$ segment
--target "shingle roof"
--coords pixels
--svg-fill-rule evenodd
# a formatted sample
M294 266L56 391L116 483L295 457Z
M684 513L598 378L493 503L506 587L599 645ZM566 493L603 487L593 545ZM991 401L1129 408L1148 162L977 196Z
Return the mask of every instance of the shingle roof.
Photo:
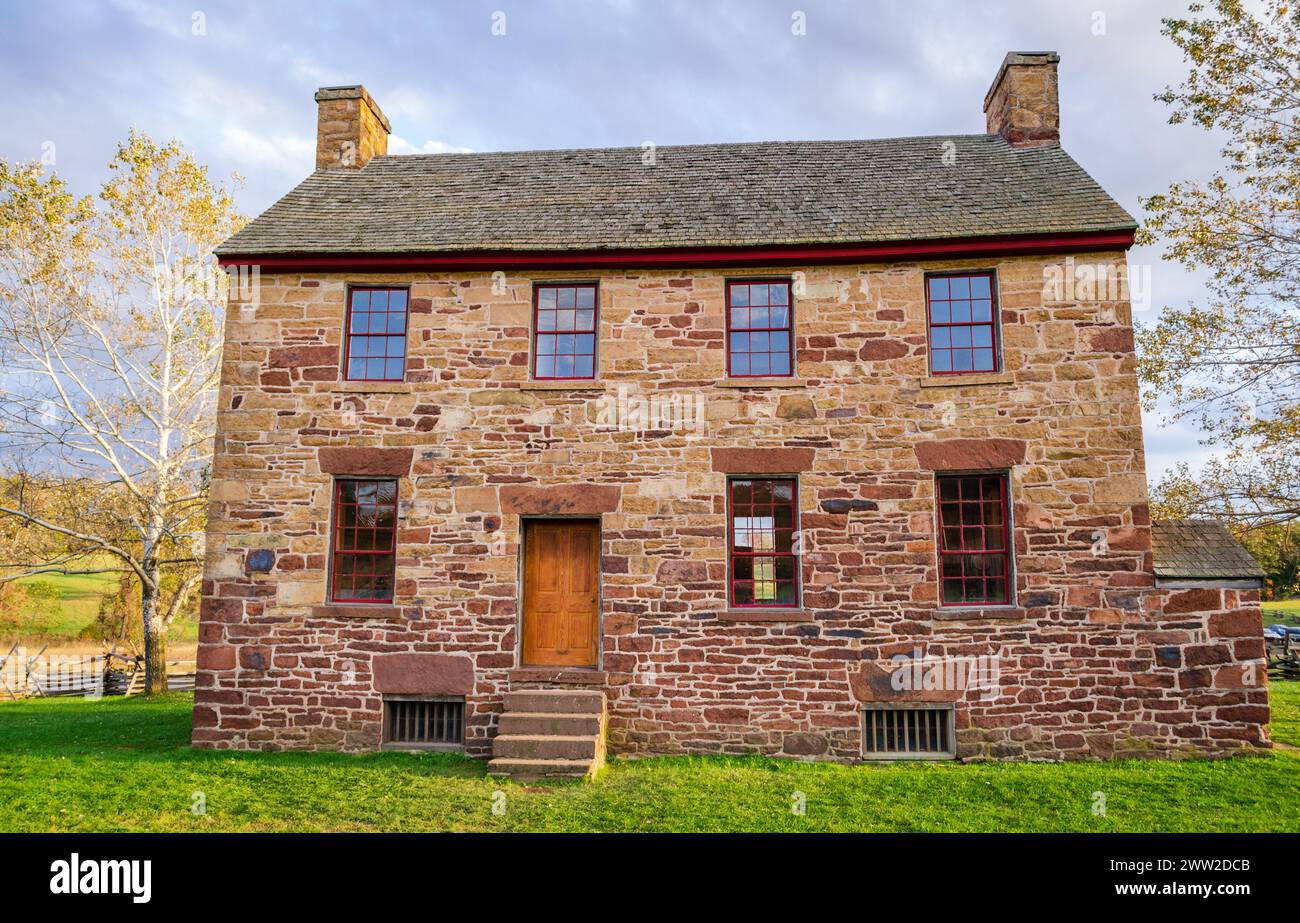
M376 157L360 170L317 171L217 249L220 255L291 253L405 253L471 250L554 250L854 243L1133 229L1135 221L1057 144L1015 149L997 134L842 141L776 142L661 147L654 151L655 166L644 165L645 150L629 148Z
M1170 520L1152 522L1152 532L1155 572L1158 577L1190 579L1230 579L1263 578L1265 573L1252 556L1232 536L1221 522L1207 520Z

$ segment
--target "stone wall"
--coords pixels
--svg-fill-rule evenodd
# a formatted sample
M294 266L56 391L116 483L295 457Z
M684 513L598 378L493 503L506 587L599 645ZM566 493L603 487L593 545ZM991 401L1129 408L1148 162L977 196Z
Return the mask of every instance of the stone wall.
M194 744L207 747L371 749L379 744L383 675L418 685L418 660L379 670L384 655L436 654L430 674L466 686L468 752L486 755L506 688L574 677L518 668L519 542L524 515L589 513L602 518L602 670L597 679L608 694L612 753L778 753L841 760L859 759L861 703L912 697L955 700L962 757L1057 758L1221 750L1262 743L1266 709L1257 599L1236 591L1155 588L1130 316L1126 299L1057 300L1043 286L1061 259L1018 258L811 268L795 277L796 381L725 382L723 292L726 278L789 276L789 270L511 273L494 285L492 274L262 275L258 304L232 303L227 328L200 638ZM968 611L938 608L934 515L934 471L991 467L1011 471L1017 605ZM802 609L776 622L727 610L725 492L727 474L797 474L802 526ZM396 605L375 610L326 605L331 473L349 465L402 471ZM960 267L997 270L1005 372L960 378L928 378L923 272ZM532 282L576 278L600 280L599 385L571 387L527 382ZM411 285L408 382L369 385L338 380L346 283ZM994 690L897 692L887 679L893 656L918 652L927 657L999 656ZM649 422L637 399L655 397L689 418L685 430ZM1076 255L1075 263L1123 266L1123 253Z

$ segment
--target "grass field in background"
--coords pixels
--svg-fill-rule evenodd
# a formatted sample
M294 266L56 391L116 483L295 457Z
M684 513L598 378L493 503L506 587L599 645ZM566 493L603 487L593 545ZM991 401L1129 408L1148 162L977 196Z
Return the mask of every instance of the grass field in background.
M76 650L97 651L104 646L98 641L78 639L81 631L95 621L102 598L118 592L120 575L116 573L97 574L40 574L14 582L26 588L28 597L22 612L0 621L0 642L7 651L9 645L17 642L28 646L50 644L52 650L69 651ZM197 640L197 619L174 621L168 633L168 643L184 651L193 647Z
M62 639L75 639L81 630L94 621L102 598L116 593L119 586L119 575L115 573L78 575L43 574L25 578L14 582L27 590L28 598L24 611L17 616L16 625L23 636L29 638ZM12 626L6 625L6 631L12 631Z
M430 831L1300 831L1300 754L1281 750L1266 756L1214 760L975 764L933 763L846 766L751 757L664 757L637 761L613 760L596 781L519 784L488 778L484 762L447 754L232 753L189 749L190 695L172 694L157 699L38 700L0 705L0 831L268 831L301 830ZM1300 744L1300 683L1275 685L1275 703L1286 703L1289 718L1275 730ZM1092 809L1097 791L1105 795L1106 814L1099 817ZM206 813L191 812L201 795ZM801 801L807 808L801 816L790 808ZM504 814L491 810L504 797Z
M1282 600L1278 601L1266 601L1261 604L1264 625L1277 624L1285 624L1293 626L1300 626L1300 600Z

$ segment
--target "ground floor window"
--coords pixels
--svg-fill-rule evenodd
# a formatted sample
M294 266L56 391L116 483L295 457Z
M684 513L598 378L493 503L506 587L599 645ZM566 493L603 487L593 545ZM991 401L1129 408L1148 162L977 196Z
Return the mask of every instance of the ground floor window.
M730 605L740 607L790 607L798 605L798 558L796 552L797 510L796 481L789 478L732 479L729 488Z
M398 488L396 480L339 479L335 485L334 508L334 537L331 555L331 599L337 602L390 602L394 599L397 507Z
M937 479L938 500L941 601L943 605L997 604L1010 602L1010 535L1007 499L1007 476L1003 474L942 476Z

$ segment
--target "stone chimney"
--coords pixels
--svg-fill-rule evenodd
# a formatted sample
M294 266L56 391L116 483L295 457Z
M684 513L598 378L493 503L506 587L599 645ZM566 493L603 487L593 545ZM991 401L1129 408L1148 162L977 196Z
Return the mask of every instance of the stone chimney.
M1057 75L1059 56L1056 52L1011 52L1006 55L984 102L988 134L999 134L1015 147L1029 147L1060 142L1060 124Z
M373 156L386 154L391 125L377 104L362 85L320 88L315 95L318 106L318 127L316 169L361 169Z

